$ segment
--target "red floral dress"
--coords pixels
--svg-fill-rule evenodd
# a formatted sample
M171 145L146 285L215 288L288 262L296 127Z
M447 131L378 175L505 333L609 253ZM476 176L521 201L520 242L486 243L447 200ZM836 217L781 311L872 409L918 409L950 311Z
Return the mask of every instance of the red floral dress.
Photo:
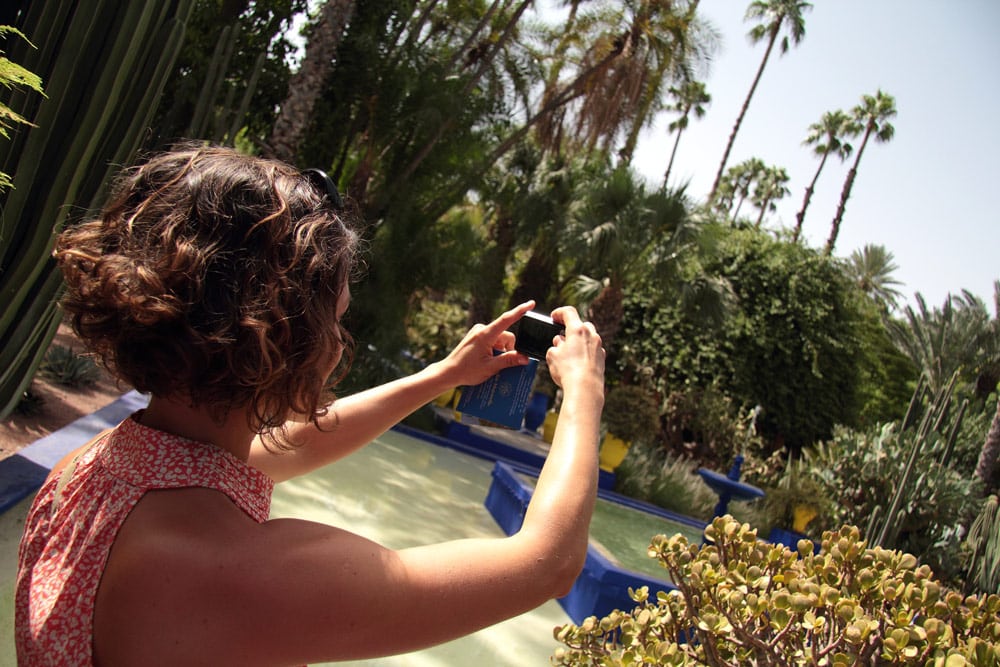
M223 492L250 517L261 524L268 518L273 481L266 475L214 445L192 441L144 426L130 417L87 450L68 468L69 474L52 476L41 488L28 514L19 552L19 566L15 599L16 645L19 665L91 666L94 610L97 590L108 555L120 528L134 506L148 490L193 487L205 487Z

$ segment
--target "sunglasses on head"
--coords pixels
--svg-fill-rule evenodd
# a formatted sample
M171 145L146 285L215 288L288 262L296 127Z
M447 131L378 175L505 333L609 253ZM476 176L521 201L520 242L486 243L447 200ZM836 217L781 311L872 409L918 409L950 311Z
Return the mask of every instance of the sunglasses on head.
M323 192L335 211L341 211L344 207L344 202L334 182L325 171L317 168L309 168L300 172L305 176L322 192Z

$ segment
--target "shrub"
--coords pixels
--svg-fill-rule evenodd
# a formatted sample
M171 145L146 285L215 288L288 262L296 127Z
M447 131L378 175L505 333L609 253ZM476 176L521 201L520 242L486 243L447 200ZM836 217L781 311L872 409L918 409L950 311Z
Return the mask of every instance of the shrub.
M557 665L794 665L817 664L839 665L880 664L909 665L991 665L1000 662L1000 596L966 597L938 583L927 566L916 566L916 558L909 554L865 545L857 528L848 526L824 534L820 552L814 555L812 542L801 540L796 551L758 541L756 531L728 516L716 519L706 530L706 546L690 545L682 535L653 537L649 551L669 572L678 589L649 601L647 587L630 592L637 605L631 612L615 611L603 618L590 617L581 624L557 627L554 636L568 647L557 649L551 661Z
M609 432L627 442L653 441L658 430L658 408L652 396L637 385L618 385L608 391L602 416L602 420Z
M762 529L781 528L794 528L799 531L805 527L794 527L796 508L806 507L816 516L830 515L831 507L828 494L822 483L807 469L802 460L788 460L781 476L774 485L765 488L766 495L760 502L760 521L754 524Z
M668 445L675 450L692 448L696 456L708 466L729 467L736 454L744 450L750 438L755 436L748 427L749 420L733 405L733 400L712 386L704 389L687 387L682 391L673 391L667 396L664 409L664 418Z
M77 354L70 348L59 345L53 345L47 352L40 370L59 384L74 387L90 386L96 383L100 376L99 370L92 358Z
M697 464L693 461L664 452L640 440L631 447L628 454L616 470L616 491L624 495L651 503L668 510L691 517L708 519L718 499L695 472Z
M709 328L686 313L679 302L660 304L655 298L661 286L654 284L634 286L627 295L617 363L622 372L649 372L662 396L677 387L714 385L739 406L762 406L758 430L776 451L786 446L795 450L829 436L835 424L857 424L864 398L860 389L863 366L871 362L864 353L865 318L870 314L861 307L856 292L835 260L799 244L776 241L761 230L728 230L704 266L705 275L728 282L736 296L735 307L729 311L720 326Z
M430 363L443 359L462 338L466 331L467 309L458 304L435 299L419 292L416 298L417 306L412 310L407 322L407 335L410 352L424 363Z
M970 528L964 547L964 564L966 571L966 591L976 591L986 593L1000 593L1000 517L998 517L999 496L991 495L983 500L981 510Z
M807 452L804 465L815 478L822 480L832 501L827 511L816 518L818 529L829 529L845 524L874 528L884 520L913 454L916 435L913 429L899 433L897 424L889 424L863 432L838 427L831 442ZM916 555L922 562L931 565L945 580L955 580L963 569L959 557L962 529L978 511L979 485L973 477L962 475L940 461L944 445L941 435L930 433L927 443L912 459L913 468L903 493L903 502L894 524L894 538L882 546L900 549Z

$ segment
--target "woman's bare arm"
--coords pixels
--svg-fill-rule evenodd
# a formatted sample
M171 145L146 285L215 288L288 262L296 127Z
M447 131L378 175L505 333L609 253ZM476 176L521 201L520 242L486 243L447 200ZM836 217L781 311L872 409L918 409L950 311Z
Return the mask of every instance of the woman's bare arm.
M289 422L286 426L288 437L295 447L293 451L276 454L267 450L258 438L252 446L249 462L269 475L276 481L282 481L308 472L343 457L370 442L417 409L444 392L457 386L478 384L506 367L529 363L527 358L513 351L513 334L505 330L533 306L533 302L527 302L505 313L489 324L474 327L448 357L410 376L337 400L318 424ZM503 350L504 354L494 356L493 349Z

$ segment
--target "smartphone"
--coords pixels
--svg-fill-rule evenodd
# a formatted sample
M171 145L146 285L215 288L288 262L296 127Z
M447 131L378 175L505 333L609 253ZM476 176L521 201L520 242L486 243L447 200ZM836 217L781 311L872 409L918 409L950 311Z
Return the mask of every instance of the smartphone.
M564 327L554 322L551 317L530 310L511 328L515 336L515 350L533 359L544 360L547 350L552 346L554 337L564 333Z

